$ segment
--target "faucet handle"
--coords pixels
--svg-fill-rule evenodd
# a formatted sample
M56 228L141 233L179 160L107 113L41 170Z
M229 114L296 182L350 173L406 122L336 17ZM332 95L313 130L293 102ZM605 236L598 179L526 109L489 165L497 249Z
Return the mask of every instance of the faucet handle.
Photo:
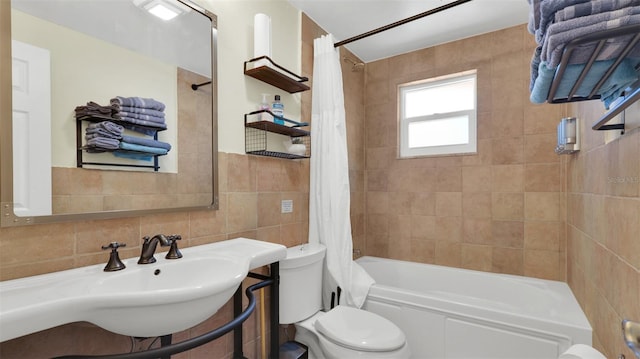
M113 251L117 251L117 248L122 247L126 247L126 243L112 242L105 246L104 245L101 247L103 250L112 249Z
M119 257L117 250L120 247L125 247L126 243L111 242L109 245L100 247L104 250L111 249L110 257L108 262L106 266L105 266L103 270L109 272L114 271L118 271L123 269L126 267Z
M180 235L173 235L166 237L169 241L170 245L170 249L165 257L167 259L177 259L182 258L182 254L178 248L177 243L177 241L182 239Z

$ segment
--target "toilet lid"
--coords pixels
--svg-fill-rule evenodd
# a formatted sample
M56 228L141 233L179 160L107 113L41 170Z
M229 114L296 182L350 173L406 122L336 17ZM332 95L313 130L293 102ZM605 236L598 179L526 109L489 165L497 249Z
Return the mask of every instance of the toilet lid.
M321 334L331 341L344 347L351 349L363 351L391 351L401 348L405 343L405 337L403 332L394 324L388 320L374 313L346 306L338 306L319 318L314 324L315 329Z

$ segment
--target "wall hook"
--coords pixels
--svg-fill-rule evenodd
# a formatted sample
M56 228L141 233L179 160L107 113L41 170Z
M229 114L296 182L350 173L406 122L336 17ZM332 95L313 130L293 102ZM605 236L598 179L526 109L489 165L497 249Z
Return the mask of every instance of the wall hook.
M210 84L213 82L211 81L207 81L209 82L205 82L200 84L192 84L191 87L195 92L196 89L197 91L199 87Z

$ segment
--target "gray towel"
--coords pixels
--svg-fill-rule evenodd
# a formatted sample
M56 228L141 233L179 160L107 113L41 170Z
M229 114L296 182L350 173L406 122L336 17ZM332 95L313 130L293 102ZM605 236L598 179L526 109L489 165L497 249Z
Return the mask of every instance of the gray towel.
M118 114L119 118L127 117L128 118L133 118L148 121L159 123L165 123L165 118L151 115L136 113L135 113L120 111Z
M541 0L539 6L539 22L538 27L535 28L535 38L539 45L544 42L544 38L547 31L547 27L552 24L555 17L555 13L560 10L568 6L589 2L591 0Z
M98 136L99 137L92 138L88 140L87 141L87 146L97 148L108 149L113 150L118 149L120 145L120 141L116 139L112 139Z
M161 123L143 120L129 117L121 117L121 121L127 122L138 125L156 128L157 129L166 129L167 127L166 123Z
M117 96L110 100L111 105L115 106L119 109L123 106L127 106L144 108L156 110L160 111L164 111L165 107L164 103L151 98L133 97L127 97Z
M537 28L539 28L540 16L540 4L542 0L527 0L530 6L529 16L527 29L531 34L535 34Z
M531 64L530 82L530 86L529 87L530 91L533 90L536 78L538 77L538 69L540 65L541 61L540 55L541 55L542 46L537 46L532 57Z
M102 129L111 133L115 135L121 136L124 130L124 127L120 125L114 123L110 121L101 121L103 122L94 123L90 123L87 128L88 129Z
M87 128L85 132L85 138L88 139L98 137L108 138L115 139L119 139L123 136L117 135L102 128Z
M541 56L542 61L546 61L550 67L556 67L560 62L563 51L567 43L577 37L609 29L640 23L640 7L633 7L626 9L583 17L570 20L555 24L549 27L549 34L543 46ZM626 45L631 35L617 38L616 41L607 42L597 59L599 61L603 61L616 57ZM578 64L587 62L596 44L577 48L573 52L570 63L573 64ZM631 57L640 57L640 47L636 47L629 55ZM631 13L632 15L617 16L621 13Z
M627 7L640 5L640 0L592 0L591 2L569 6L556 12L554 22L556 23L579 17L617 10Z
M121 106L119 111L131 113L135 113L149 115L159 117L165 117L165 112L151 109L138 107L128 106Z

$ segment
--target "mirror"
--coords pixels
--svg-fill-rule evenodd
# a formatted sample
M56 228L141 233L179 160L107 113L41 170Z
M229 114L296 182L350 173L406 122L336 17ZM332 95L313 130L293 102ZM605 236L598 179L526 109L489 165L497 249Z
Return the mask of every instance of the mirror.
M35 0L13 0L0 3L1 38L0 43L0 83L3 88L0 98L0 171L2 211L2 226L10 226L87 219L102 219L186 210L218 209L217 166L217 48L216 16L188 0L117 0L113 1ZM101 127L104 119L120 130L114 148L90 148L88 127ZM122 150L126 138L120 135L128 136L127 141L152 140L170 148L159 156L150 155L136 147L132 153ZM162 20L148 12L159 4L179 14L170 20ZM98 111L112 110L106 118L98 116L81 117L88 104ZM149 119L147 103L163 105ZM114 146L109 134L97 142ZM139 119L155 121L140 124Z

